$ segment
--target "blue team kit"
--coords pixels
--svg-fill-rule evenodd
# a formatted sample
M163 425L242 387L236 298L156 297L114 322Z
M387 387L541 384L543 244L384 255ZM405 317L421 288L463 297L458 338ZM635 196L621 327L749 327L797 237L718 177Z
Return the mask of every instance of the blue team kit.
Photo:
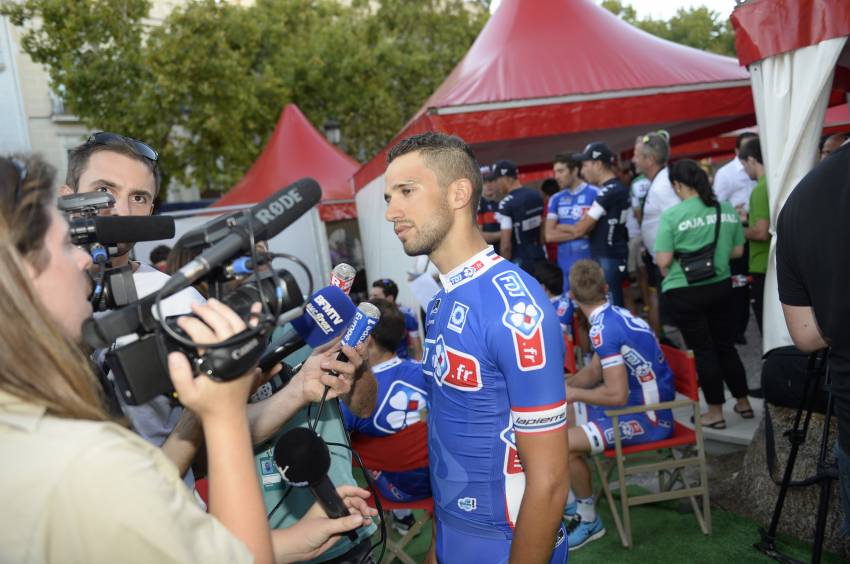
M506 562L525 486L525 475L517 453L516 434L546 433L566 426L566 407L563 374L564 344L559 322L551 303L534 279L489 247L442 277L443 289L431 300L427 313L423 368L430 406L428 421L430 467L438 531L437 556L441 562L465 562L459 547L446 544L450 538L463 538L463 554L474 554L474 562ZM553 530L554 563L566 561L566 540Z
M672 372L664 357L654 333L643 319L635 317L626 309L606 304L591 312L589 334L591 345L599 356L603 369L623 364L627 369L629 389L627 403L619 407L643 405L674 400L675 392ZM667 438L673 433L673 414L669 409L619 417L619 423L623 444L627 446ZM587 418L581 425L588 437L593 452L597 453L614 446L613 422L603 412L616 406L602 407L576 404L577 421ZM579 412L586 407L585 417Z
M597 188L586 183L580 186L574 192L568 188L561 191L551 197L548 203L547 219L555 219L558 225L576 225L591 207L597 196ZM562 269L564 276L564 293L569 290L569 273L572 266L578 260L591 258L591 251L589 238L584 237L558 243L558 266Z

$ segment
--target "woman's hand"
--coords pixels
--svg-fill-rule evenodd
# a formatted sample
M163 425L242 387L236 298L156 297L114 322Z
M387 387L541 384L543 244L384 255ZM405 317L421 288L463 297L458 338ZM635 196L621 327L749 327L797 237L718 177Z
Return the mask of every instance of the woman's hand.
M182 404L193 411L203 420L211 416L244 411L247 399L257 376L257 369L253 369L241 377L225 382L216 382L203 375L195 378L187 357L181 352L171 352L168 359L172 382ZM178 319L177 324L194 342L215 343L223 341L246 329L246 324L232 309L215 299L211 299L204 305L192 304L192 311L198 318L185 316ZM259 304L254 304L252 312L259 313Z
M377 510L368 506L365 500L370 495L368 491L354 486L342 486L336 489L341 498L353 515L330 520L317 502L295 525L285 529L277 529L273 531L273 544L276 562L294 562L312 559L323 553L336 543L343 533L371 523L370 517L377 515Z

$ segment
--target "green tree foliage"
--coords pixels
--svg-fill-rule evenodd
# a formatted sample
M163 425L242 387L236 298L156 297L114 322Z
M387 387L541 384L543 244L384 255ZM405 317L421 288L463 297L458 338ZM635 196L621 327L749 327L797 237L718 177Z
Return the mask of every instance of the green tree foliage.
M53 85L62 85L67 107L89 127L117 131L152 142L160 151L164 169L185 184L196 184L204 190L223 191L234 185L261 152L285 103L297 103L314 125L333 117L340 121L349 153L366 158L374 154L410 119L468 49L487 19L486 10L465 6L463 0L355 0L344 5L335 0L258 0L248 8L216 0L192 0L178 6L159 26L147 20L150 0L0 0L0 13L8 16L13 24L25 28L21 46L35 61L46 65Z
M640 19L632 6L620 0L603 0L602 6L625 21L647 32L667 40L723 55L735 56L734 32L729 21L723 18L717 13L704 6L685 9L680 7L674 16L668 21L654 19L650 17Z

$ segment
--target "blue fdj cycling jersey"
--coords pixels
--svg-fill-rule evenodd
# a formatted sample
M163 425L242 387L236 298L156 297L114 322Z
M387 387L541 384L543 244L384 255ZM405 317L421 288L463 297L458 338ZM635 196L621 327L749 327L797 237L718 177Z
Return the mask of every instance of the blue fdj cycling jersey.
M371 368L377 381L376 407L371 417L366 419L357 417L351 413L344 403L340 403L346 428L350 431L355 431L371 436L378 437L392 435L420 421L422 410L427 407L427 392L421 364L395 357ZM427 498L431 493L427 467L407 472L370 472L383 496L391 500L403 502Z
M545 258L540 237L540 231L542 227L543 201L542 197L536 190L523 186L512 191L499 202L498 211L502 230L512 229L513 255L516 259L536 260Z
M419 339L419 324L417 320L416 315L412 309L405 306L400 305L399 309L403 315L405 327L405 333L396 351L397 356L402 359L406 359L410 356L408 351L410 339Z
M628 254L628 234L626 223L630 210L631 203L629 189L618 178L614 177L601 184L596 200L589 213L597 222L590 236L591 251L594 258L626 258Z
M525 487L525 475L518 456L515 433L541 433L564 427L566 418L563 372L564 346L556 313L538 283L518 267L496 255L490 246L441 278L444 289L431 300L428 310L423 368L429 387L429 455L437 521L482 537L511 539Z
M606 304L591 312L589 335L592 347L599 356L603 370L619 365L624 365L627 371L629 392L626 404L617 407L643 405L673 400L675 395L673 375L664 357L654 333L643 319L635 317L626 309ZM669 410L650 411L630 423L621 416L621 430L628 444L661 439L672 434L673 413ZM610 447L613 441L613 432L610 428L609 421L601 414L604 410L588 406L588 420L598 420L601 424L590 428L583 425L595 452Z
M550 300L555 310L561 327L562 333L572 335L572 327L574 312L574 305L572 301L566 293L563 294L552 298Z

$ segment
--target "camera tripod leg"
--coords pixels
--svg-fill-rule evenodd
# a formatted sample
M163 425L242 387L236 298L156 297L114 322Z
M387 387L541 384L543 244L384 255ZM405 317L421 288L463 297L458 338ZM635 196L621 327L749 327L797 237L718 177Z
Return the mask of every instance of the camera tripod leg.
M805 440L812 414L812 407L820 389L820 382L818 376L820 372L815 370L815 366L818 361L817 352L809 356L808 376L804 382L803 401L797 411L792 429L786 433L791 443L791 447L770 524L767 530L760 528L761 541L753 545L757 550L778 561L787 564L798 564L800 561L783 554L776 547L776 536L786 496L791 484L793 471L800 446ZM802 429L799 429L804 410L806 414ZM826 357L821 359L821 368Z
M825 533L832 479L826 463L829 447L829 429L833 400L831 392L828 397L824 421L824 428L821 441L817 472L820 477L820 491L812 551L812 564L819 564L821 559L823 541Z

